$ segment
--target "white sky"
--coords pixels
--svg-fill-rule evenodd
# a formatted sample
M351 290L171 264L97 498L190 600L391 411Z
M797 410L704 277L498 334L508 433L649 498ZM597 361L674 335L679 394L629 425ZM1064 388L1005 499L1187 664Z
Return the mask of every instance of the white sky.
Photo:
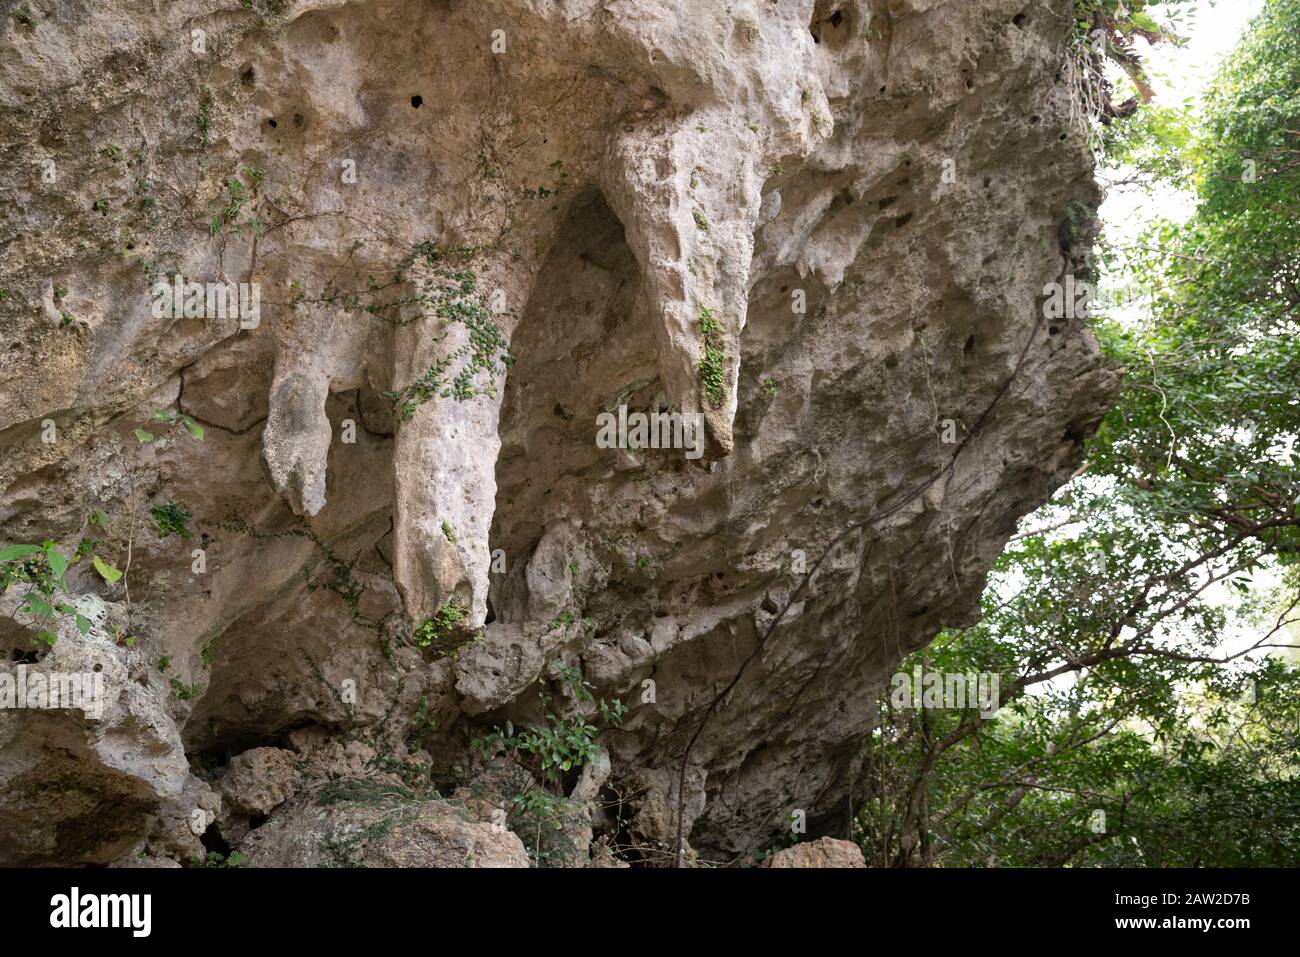
M1202 0L1196 5L1195 17L1184 30L1190 42L1182 49L1163 44L1147 51L1145 59L1160 102L1173 106L1182 98L1198 96L1203 92L1224 54L1228 52L1241 37L1249 19L1263 7L1263 0ZM1161 21L1160 7L1152 9L1155 19Z
M1201 97L1222 60L1242 36L1248 22L1263 6L1264 0L1200 0L1194 7L1191 18L1183 22L1182 32L1189 42L1182 47L1161 43L1152 48L1140 41L1138 45L1156 94L1156 103L1171 107ZM1111 241L1121 243L1134 239L1145 223L1156 216L1183 219L1191 210L1190 196L1166 187L1149 192L1138 187L1112 188L1101 208L1100 215ZM1157 22L1167 22L1160 6L1150 10Z

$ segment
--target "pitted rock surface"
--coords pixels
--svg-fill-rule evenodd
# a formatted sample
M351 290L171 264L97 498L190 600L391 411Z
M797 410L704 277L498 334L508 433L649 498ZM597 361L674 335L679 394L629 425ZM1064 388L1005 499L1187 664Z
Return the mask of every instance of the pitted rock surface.
M901 657L975 614L986 574L1018 521L1070 477L1116 383L1083 323L1042 321L1043 286L1082 269L1098 190L1062 67L1071 4L1014 0L295 0L139 2L57 0L29 28L6 16L0 70L0 515L5 543L88 540L127 575L111 585L80 561L66 581L120 627L64 631L46 660L97 661L124 683L99 723L72 712L0 711L0 863L182 861L202 852L193 812L254 861L316 863L381 818L339 806L322 826L305 797L331 778L421 774L447 794L483 772L472 738L544 722L539 690L570 711L618 699L631 710L599 739L609 761L574 832L609 866L612 847L633 843L652 864L672 845L679 806L690 852L711 861L753 860L802 809L811 833L844 837L878 694ZM421 798L368 855L381 864L525 862L531 844ZM404 416L385 393L406 395L427 371L488 341L447 314L477 302L514 357L477 370L469 397L437 393ZM598 448L596 418L621 407L703 414L705 451ZM257 318L155 315L156 287L179 274L188 282L258 283ZM159 534L149 510L173 501L190 513L189 537ZM423 644L410 635L451 603L464 617ZM243 754L269 747L295 766L293 784ZM750 654L744 676L708 718L677 786L687 741ZM31 632L5 612L5 650L30 654ZM204 440L152 418L159 409L192 417ZM567 696L564 669L579 669L593 702ZM409 830L419 854L392 843Z

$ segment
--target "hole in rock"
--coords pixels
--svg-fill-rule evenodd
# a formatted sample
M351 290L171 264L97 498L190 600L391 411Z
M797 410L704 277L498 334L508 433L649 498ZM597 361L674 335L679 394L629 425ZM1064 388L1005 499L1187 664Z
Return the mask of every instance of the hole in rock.
M1017 27L1023 27L1026 21L1026 16L1023 12L1014 16L1011 23Z
M269 127L273 128L277 128L278 124L274 118L268 118L266 122Z
M970 354L974 349L976 341L976 337L972 334L967 339L963 347L963 354Z
M423 104L422 96L417 94L410 97L410 103L412 108L419 109Z
M829 5L825 0L820 0L816 4L809 28L815 44L825 44L830 48L839 48L849 41L852 25L850 19L840 7L827 12Z
M220 853L224 857L229 855L231 848L227 841L223 838L216 824L211 824L201 836L200 840L206 851Z

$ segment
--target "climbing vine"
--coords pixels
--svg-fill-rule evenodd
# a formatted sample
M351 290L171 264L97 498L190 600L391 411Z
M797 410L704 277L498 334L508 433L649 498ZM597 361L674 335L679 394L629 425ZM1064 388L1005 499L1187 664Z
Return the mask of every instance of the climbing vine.
M420 283L418 294L368 307L367 311L386 318L395 325L405 325L432 316L442 325L434 341L445 342L457 325L466 330L469 340L444 356L434 360L417 380L401 388L383 393L402 420L409 420L422 405L437 397L466 401L478 395L496 397L498 380L514 360L504 334L487 303L469 261L478 249L461 247L443 250L429 242L417 244L399 268L399 276L418 261L426 267L431 275ZM401 308L412 305L418 307L417 315L402 315Z

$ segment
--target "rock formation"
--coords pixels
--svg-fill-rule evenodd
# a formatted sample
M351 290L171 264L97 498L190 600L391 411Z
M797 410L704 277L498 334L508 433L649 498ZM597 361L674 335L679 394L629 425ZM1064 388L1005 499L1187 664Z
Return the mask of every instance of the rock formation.
M7 668L104 673L106 702L98 719L76 709L0 711L0 864L185 864L213 849L259 864L493 865L670 863L681 812L689 861L753 862L801 810L813 836L847 837L877 694L902 656L975 614L985 576L1017 522L1070 476L1115 384L1082 322L1043 320L1043 287L1083 271L1097 194L1074 92L1063 75L1070 2L888 0L38 0L0 26L0 318L0 507L4 544L53 542L75 560L57 591L83 611L57 619L57 642L39 641L18 580L0 598ZM597 417L621 409L701 417L702 449L600 446ZM581 717L600 734L554 765L524 735ZM125 573L110 583L91 556Z

